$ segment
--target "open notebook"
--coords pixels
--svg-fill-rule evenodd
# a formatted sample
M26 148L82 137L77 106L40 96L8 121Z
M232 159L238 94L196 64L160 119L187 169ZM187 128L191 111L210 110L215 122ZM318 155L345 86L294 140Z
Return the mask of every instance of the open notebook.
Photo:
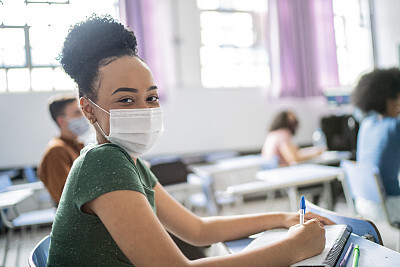
M337 262L349 236L350 236L352 230L350 226L346 225L325 225L326 235L326 243L325 248L322 253L313 257L303 260L292 265L293 266L320 266L333 267ZM256 237L248 246L243 249L243 251L249 250L268 245L278 241L285 237L289 229L280 229L275 229L266 231Z

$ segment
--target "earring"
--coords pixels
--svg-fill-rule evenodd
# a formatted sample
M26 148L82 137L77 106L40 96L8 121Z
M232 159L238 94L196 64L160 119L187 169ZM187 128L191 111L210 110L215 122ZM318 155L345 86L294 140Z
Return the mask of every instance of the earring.
M97 121L95 119L91 119L89 120L91 124L93 124Z

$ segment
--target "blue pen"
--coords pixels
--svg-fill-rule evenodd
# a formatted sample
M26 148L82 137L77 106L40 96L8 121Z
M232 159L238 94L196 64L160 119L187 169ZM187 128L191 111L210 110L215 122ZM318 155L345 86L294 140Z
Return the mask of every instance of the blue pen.
M301 225L304 224L304 218L306 207L305 203L305 199L303 195L301 198L300 205L300 223Z
M355 244L351 243L344 257L340 263L340 267L342 267L346 266L347 261L351 253L352 249L354 245Z

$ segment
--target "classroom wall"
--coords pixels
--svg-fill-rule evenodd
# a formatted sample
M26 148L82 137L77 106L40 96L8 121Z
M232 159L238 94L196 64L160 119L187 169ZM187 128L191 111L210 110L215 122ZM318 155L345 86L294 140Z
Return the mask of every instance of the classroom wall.
M389 67L400 67L399 62L400 58L399 54L400 38L400 27L398 26L399 22L400 8L400 1L396 0L375 0L374 3L375 8L376 28L376 43L378 62L378 66L386 68Z
M174 87L169 89L162 104L164 113L165 132L158 143L145 156L179 153L185 154L230 149L235 149L247 151L261 149L267 126L275 113L285 108L291 108L297 113L300 121L300 128L295 140L299 143L311 143L311 133L318 125L320 117L327 114L337 112L337 110L330 110L323 97L318 97L303 99L290 99L272 100L267 98L264 91L259 89L248 89L232 90L228 89L214 90L203 90L198 85L194 84L189 88ZM56 92L36 92L32 93L0 94L0 169L30 165L36 166L39 162L49 139L59 133L47 110L47 99ZM398 56L393 49L399 44L400 32L396 16L400 9L400 1L394 0L380 0L375 2L377 35L378 39L378 48L379 66L392 66L398 64Z
M299 100L268 101L260 90L242 90L238 91L220 90L215 91L175 89L168 93L166 101L162 103L164 114L165 131L159 142L149 152L146 156L176 153L184 154L229 149L237 149L246 151L260 149L263 142L266 127L276 112L284 107L291 107L298 115L301 123L299 133L295 138L302 143L311 142L311 133L318 124L319 117L325 110L325 100L321 98L314 98ZM36 166L39 162L49 138L58 134L58 129L48 113L47 106L47 100L53 93L39 93L4 94L0 96L0 123L2 131L0 131L1 148L0 155L0 169L30 165Z

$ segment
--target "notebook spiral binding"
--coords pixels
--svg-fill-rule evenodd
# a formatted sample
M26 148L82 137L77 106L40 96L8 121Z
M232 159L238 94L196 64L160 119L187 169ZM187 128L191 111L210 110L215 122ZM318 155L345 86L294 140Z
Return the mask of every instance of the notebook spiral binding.
M327 267L334 267L336 264L345 246L346 242L350 235L352 231L351 227L347 225L347 227L343 229L343 231L339 237L336 240L322 264Z

